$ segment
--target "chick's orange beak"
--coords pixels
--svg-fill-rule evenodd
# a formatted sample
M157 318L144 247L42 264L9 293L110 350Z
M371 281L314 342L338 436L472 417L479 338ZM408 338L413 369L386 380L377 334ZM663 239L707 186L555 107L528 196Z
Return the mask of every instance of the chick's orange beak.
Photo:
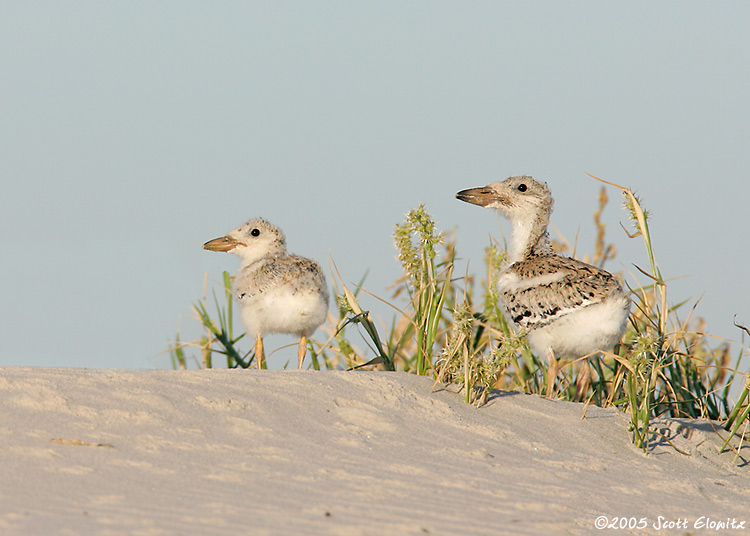
M488 186L483 187L473 188L460 191L456 194L456 198L463 201L480 206L485 207L490 204L497 201L502 201L502 197L492 188Z
M226 236L214 239L207 242L203 245L203 249L213 251L224 252L228 252L240 245L246 245L233 238L229 236Z

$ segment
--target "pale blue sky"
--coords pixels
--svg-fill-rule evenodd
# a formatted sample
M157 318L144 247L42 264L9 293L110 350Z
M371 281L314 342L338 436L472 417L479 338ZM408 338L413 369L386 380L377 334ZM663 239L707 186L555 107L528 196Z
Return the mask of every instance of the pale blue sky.
M709 331L739 341L733 318L750 325L748 277L748 200L750 196L750 5L745 2L118 2L10 2L0 6L0 164L4 294L0 325L0 365L148 368L169 366L167 355L159 356L179 325L188 339L195 325L187 313L201 292L204 272L218 280L223 269L237 269L235 257L202 251L202 243L260 215L284 228L292 252L318 259L325 266L332 255L346 281L357 281L369 269L367 287L380 296L400 272L390 234L407 210L423 202L442 229L457 229L459 254L479 271L488 235L502 236L495 215L453 199L456 191L523 173L547 181L557 201L553 222L571 241L579 231L579 253L592 251L591 217L600 186L585 171L638 190L651 212L656 255L665 277L687 276L670 285L672 303L704 296L696 313L707 317ZM647 264L640 240L628 240L617 222L626 220L615 191L610 189L609 238L620 250L611 270ZM278 336L277 345L294 341Z

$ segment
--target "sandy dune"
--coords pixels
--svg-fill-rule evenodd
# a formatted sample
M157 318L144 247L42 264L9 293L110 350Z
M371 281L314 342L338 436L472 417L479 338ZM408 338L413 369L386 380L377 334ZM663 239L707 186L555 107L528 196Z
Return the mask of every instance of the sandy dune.
M731 453L718 454L719 438L708 421L662 421L661 426L672 439L645 455L631 445L623 414L590 406L582 420L583 406L514 393L497 393L487 406L477 409L464 403L460 395L445 389L431 394L432 381L404 373L225 370L185 371L123 371L72 369L0 368L0 535L162 535L329 534L354 535L627 534L750 534L750 527L716 531L713 522L750 524L750 464ZM629 522L646 527L632 530L596 530L598 516L635 518Z

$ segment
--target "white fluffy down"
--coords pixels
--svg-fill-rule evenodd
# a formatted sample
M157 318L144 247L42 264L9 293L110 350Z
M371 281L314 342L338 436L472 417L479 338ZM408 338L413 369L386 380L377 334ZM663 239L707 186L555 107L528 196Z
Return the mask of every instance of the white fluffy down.
M551 349L557 358L576 358L602 350L610 350L619 339L626 326L629 312L629 299L624 295L616 300L610 300L586 307L576 313L565 316L547 326L533 330L527 334L527 341L538 354L547 355Z
M271 289L246 300L242 308L242 318L249 335L255 336L259 334L263 336L270 333L285 333L308 336L325 321L328 309L328 304L321 293L300 291L292 294L286 286Z

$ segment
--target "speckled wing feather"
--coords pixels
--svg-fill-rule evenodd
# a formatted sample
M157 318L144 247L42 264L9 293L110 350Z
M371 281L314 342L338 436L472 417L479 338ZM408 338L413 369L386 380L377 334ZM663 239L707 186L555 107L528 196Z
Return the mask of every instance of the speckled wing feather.
M280 285L287 284L291 285L292 294L311 289L318 291L325 288L325 279L322 271L318 263L310 259L291 255L278 255L265 257L241 270L235 283L237 297L240 301L255 297Z
M510 317L519 328L529 331L548 324L573 312L603 301L610 296L622 292L619 282L609 272L574 259L554 255L533 257L509 266L501 278L501 293L503 302Z

